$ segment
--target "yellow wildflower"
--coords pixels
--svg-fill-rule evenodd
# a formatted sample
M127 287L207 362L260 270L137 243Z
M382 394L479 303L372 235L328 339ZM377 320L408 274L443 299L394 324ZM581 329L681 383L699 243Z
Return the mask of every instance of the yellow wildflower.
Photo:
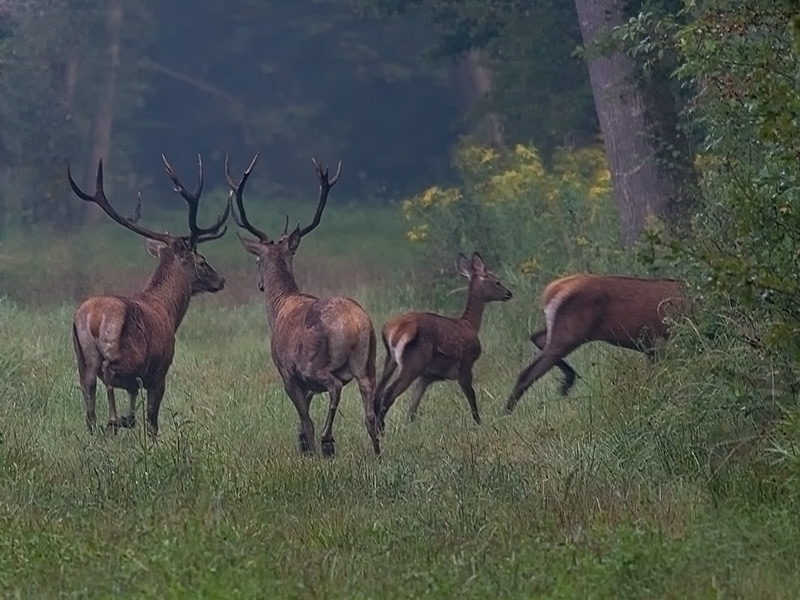
M540 269L540 264L536 257L530 257L523 262L519 267L520 272L523 274L532 274L536 272Z

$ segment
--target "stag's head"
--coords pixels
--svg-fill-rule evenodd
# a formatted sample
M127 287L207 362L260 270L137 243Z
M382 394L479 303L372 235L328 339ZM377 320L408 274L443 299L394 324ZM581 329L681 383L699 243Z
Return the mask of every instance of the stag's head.
M459 273L470 281L470 289L475 289L487 302L492 301L506 301L512 299L512 293L500 280L497 275L487 269L485 264L479 253L474 252L470 261L467 257L460 253L457 258L456 267Z
M203 171L201 158L198 154L198 183L194 192L189 192L180 182L166 157L162 154L165 169L174 186L174 191L182 196L188 205L189 234L182 236L171 235L150 230L138 224L141 208L141 195L138 196L134 217L123 217L110 204L103 189L103 163L99 161L94 195L90 195L81 190L73 179L69 167L68 174L70 185L75 194L85 201L95 203L113 220L127 229L145 237L147 251L165 265L177 263L189 284L192 295L204 292L217 292L223 289L225 280L206 260L197 250L198 244L223 237L227 229L226 223L230 210L230 203L210 227L204 228L197 225L198 205L203 186Z
M243 202L243 190L259 156L258 152L254 157L238 183L234 181L230 173L228 155L225 160L225 173L230 188L229 209L237 225L252 234L256 239L238 236L246 251L255 256L259 269L259 291L267 291L272 279L279 278L285 283L294 284L292 261L295 253L302 239L319 225L327 200L330 189L337 183L341 173L341 160L334 176L330 177L328 169L312 159L319 182L319 198L315 216L309 225L301 228L300 223L290 232L288 228L289 220L287 216L283 232L277 239L273 239L262 230L252 225L247 216Z

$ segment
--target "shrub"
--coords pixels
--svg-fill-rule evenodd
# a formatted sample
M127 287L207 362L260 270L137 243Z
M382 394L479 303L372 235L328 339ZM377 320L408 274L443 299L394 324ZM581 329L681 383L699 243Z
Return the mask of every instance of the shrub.
M684 116L698 145L695 165L700 178L700 196L690 236L670 241L651 231L651 259L663 258L690 278L702 303L692 325L697 336L687 330L677 349L679 363L667 395L670 401L682 403L684 416L696 414L697 436L711 455L715 443L724 450L726 470L738 456L747 455L745 463L760 486L773 476L796 483L800 454L795 451L798 417L796 404L800 370L800 186L797 141L800 136L800 97L798 93L798 40L796 8L784 0L755 0L747 3L727 0L710 3L690 3L674 17L644 13L625 27L627 39L635 41L632 53L650 65L667 59L677 66L673 75L690 97ZM756 452L751 456L741 449L761 449L773 443L775 453ZM773 471L776 456L783 470ZM800 498L800 488L797 484L793 493Z
M411 226L407 234L411 241L424 245L427 257L438 267L449 269L456 251L480 251L495 269L504 269L545 279L575 270L599 270L622 257L619 250L617 212L611 198L610 176L602 149L594 146L572 150L563 149L556 152L551 166L546 167L535 149L523 145L507 150L481 147L463 139L454 152L453 162L461 180L460 186L447 188L433 186L403 202L402 209Z

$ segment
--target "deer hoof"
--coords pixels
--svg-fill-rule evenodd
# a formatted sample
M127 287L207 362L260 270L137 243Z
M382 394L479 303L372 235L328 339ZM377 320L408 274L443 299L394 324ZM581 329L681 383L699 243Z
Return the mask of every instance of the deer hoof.
M136 420L134 415L124 415L119 422L119 426L125 428L130 429L136 426Z
M302 454L307 455L314 455L315 451L312 444L309 441L304 433L300 433L298 436L298 444L299 450Z
M328 440L321 440L321 447L322 455L327 458L333 458L335 454L334 442L333 438Z
M113 420L109 420L105 426L105 430L106 434L116 435L119 427L119 423Z

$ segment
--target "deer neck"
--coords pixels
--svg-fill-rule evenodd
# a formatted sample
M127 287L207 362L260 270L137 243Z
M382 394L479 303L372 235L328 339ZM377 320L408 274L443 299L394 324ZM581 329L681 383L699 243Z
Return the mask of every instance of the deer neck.
M265 296L270 327L274 329L274 323L282 305L291 297L301 293L294 277L292 266L283 259L268 262L264 275Z
M469 285L466 304L461 318L472 326L476 332L480 329L481 324L486 301L484 297L477 288L477 283L473 278Z
M185 270L173 256L159 262L141 293L163 308L173 325L173 332L177 330L188 308L191 297L191 281Z

